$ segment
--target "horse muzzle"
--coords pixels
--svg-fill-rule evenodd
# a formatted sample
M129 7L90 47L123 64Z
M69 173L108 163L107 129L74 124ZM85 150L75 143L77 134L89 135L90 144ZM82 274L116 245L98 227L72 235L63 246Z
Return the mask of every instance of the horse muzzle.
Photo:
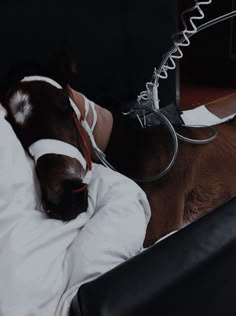
M88 205L88 189L86 188L80 191L74 191L80 187L84 185L76 181L70 180L66 180L63 184L63 189L61 195L55 199L53 196L48 197L48 196L43 197L43 204L47 214L51 218L65 221L69 221L74 219L82 213L87 211Z

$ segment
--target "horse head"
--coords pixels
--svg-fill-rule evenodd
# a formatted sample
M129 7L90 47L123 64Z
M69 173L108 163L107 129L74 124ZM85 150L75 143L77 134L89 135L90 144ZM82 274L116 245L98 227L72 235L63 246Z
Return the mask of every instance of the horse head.
M47 77L41 76L28 76L15 83L8 89L2 102L8 113L8 119L12 125L25 150L34 158L36 166L36 172L40 183L44 208L50 217L67 221L75 218L82 212L87 211L88 201L88 192L87 188L91 166L90 154L83 137L83 131L79 129L78 123L75 119L76 104L73 101L70 95L70 89L65 86L64 88L57 82Z

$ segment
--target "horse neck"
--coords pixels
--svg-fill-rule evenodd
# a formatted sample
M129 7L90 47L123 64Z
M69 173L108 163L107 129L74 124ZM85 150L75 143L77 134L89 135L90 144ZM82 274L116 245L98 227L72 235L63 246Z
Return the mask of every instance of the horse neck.
M113 113L113 127L107 148L106 153L107 160L119 171L127 176L136 177L137 173L142 175L142 174L146 173L146 169L150 168L155 156L155 163L158 169L159 164L162 168L163 163L165 164L169 156L169 152L171 149L171 142L168 134L162 127L146 128L148 129L137 128L136 122L118 113Z

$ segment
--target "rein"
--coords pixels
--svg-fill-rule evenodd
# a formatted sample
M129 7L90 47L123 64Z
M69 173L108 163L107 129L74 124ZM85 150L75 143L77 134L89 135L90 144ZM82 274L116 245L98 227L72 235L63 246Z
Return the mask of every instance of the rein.
M73 114L73 118L77 129L80 136L82 145L83 151L87 164L87 171L92 171L92 162L90 150L88 144L87 144L83 129L82 130L80 123L82 122L79 122L75 112ZM88 183L85 183L81 188L75 189L74 188L73 192L80 192L84 190L88 187ZM84 118L84 117L81 113L81 120L85 119Z

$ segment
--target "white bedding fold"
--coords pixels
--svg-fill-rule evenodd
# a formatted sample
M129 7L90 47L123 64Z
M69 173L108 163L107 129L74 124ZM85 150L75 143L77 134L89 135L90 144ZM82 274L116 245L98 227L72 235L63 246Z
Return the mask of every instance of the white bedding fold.
M82 214L72 221L65 223L61 221L50 219L40 210L40 196L35 179L34 170L31 165L31 160L26 158L24 151L8 123L0 116L0 259L0 316L67 316L71 300L81 284L96 277L138 253L141 249L150 215L150 208L145 194L134 182L123 176L99 165L94 165L94 173L89 189L89 206L87 212Z

